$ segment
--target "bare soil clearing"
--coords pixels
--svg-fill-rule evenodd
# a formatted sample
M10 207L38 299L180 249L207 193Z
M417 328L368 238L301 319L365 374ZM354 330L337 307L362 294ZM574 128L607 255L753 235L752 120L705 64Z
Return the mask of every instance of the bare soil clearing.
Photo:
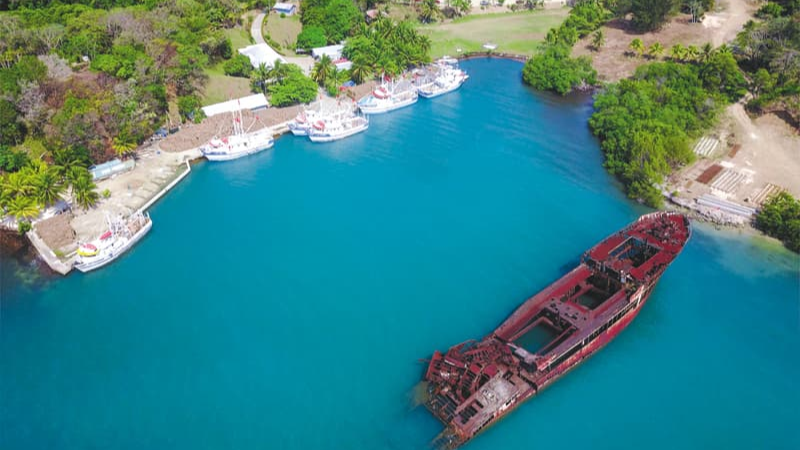
M593 59L593 65L598 72L599 78L604 81L613 82L632 75L639 65L649 61L645 58L632 57L628 55L630 42L639 37L647 47L659 41L667 51L675 44L699 46L709 42L716 46L730 42L756 10L756 5L747 0L721 0L718 10L707 14L701 23L691 23L691 16L687 14L677 15L659 31L644 33L637 33L631 29L628 21L621 19L613 20L603 27L606 43L599 51L594 52L591 46L592 35L588 36L578 42L573 49L573 56L590 55Z

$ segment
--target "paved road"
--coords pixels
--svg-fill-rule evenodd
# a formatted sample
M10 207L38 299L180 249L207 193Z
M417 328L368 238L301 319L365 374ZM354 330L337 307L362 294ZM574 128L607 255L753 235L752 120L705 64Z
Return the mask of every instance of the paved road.
M255 18L251 27L251 34L256 44L266 44L262 34L262 25L265 18L265 13L260 13ZM284 58L288 63L295 64L301 67L306 75L310 74L314 61L310 56L297 56L293 57L286 57Z
M259 13L255 18L252 24L251 29L251 34L256 44L264 44L266 43L262 35L262 25L265 17L265 13Z

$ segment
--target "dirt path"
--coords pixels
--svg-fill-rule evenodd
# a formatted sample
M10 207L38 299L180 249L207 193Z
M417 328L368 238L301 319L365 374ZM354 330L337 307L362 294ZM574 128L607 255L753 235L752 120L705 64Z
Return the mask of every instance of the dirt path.
M757 7L748 0L724 0L720 2L721 11L709 14L706 14L702 23L703 27L711 31L711 41L714 46L719 46L725 43L732 41L747 21L751 19Z

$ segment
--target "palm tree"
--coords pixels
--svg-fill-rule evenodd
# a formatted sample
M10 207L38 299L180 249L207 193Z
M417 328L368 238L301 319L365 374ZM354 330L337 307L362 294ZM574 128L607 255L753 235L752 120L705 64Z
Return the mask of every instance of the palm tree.
M706 42L701 48L701 60L702 62L706 62L710 59L714 52L714 48L712 44L710 42Z
M664 49L663 45L658 42L656 42L649 46L648 50L648 54L650 58L657 58L662 55L665 49Z
M452 0L452 6L459 16L465 15L470 12L471 8L471 2L468 0Z
M77 205L84 209L84 210L94 206L97 203L99 196L95 190L96 186L89 176L82 176L75 180L72 186L72 193L73 199Z
M686 57L686 48L681 44L679 43L672 46L670 50L670 56L673 60L678 61L683 61Z
M133 151L137 148L136 142L126 133L121 133L112 139L112 147L119 156L122 156Z
M359 54L353 59L350 71L351 77L356 83L361 83L370 78L374 75L374 70L371 64L363 54Z
M49 169L38 175L35 180L36 191L35 194L36 200L46 208L56 202L61 196L65 189L65 187L54 169Z
M3 181L3 187L8 196L18 197L19 196L29 196L35 192L36 188L33 177L31 176L30 171L23 170L7 175Z
M25 196L17 196L10 200L6 206L8 214L14 217L17 221L28 220L32 219L40 214L40 209L33 198Z
M327 80L333 76L337 70L331 58L327 55L323 55L320 59L314 66L310 77L321 86L325 86Z
M641 57L645 50L645 46L640 38L636 38L630 43L629 48L632 50L640 57Z
M257 86L261 90L263 94L267 94L267 81L270 77L270 69L265 63L261 63L260 65L251 72L251 86L255 89Z
M419 8L419 18L421 22L426 23L435 22L438 17L440 16L441 12L438 7L435 0L423 0Z
M593 34L592 41L592 47L594 51L598 51L605 43L605 36L603 30L599 29Z
M695 45L689 45L686 50L686 59L690 61L696 61L700 55L700 49Z

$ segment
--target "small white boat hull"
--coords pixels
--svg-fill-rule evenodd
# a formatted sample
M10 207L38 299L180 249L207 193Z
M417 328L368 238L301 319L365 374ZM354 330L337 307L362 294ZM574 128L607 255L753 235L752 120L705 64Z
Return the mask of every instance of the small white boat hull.
M207 160L219 162L220 161L228 161L233 160L261 152L270 148L274 145L274 141L272 140L263 145L255 146L245 150L232 152L203 152L203 154Z
M103 249L98 255L94 257L82 258L82 262L74 265L76 269L84 273L101 268L117 259L134 245L149 232L152 226L152 220L148 220L146 224L132 236L116 248Z
M366 131L369 125L367 121L363 125L338 132L312 131L308 136L311 141L317 143L330 142L338 140Z
M418 101L418 95L413 95L412 97L398 102L380 102L376 104L363 104L359 103L359 108L362 113L369 115L388 113L414 104Z

